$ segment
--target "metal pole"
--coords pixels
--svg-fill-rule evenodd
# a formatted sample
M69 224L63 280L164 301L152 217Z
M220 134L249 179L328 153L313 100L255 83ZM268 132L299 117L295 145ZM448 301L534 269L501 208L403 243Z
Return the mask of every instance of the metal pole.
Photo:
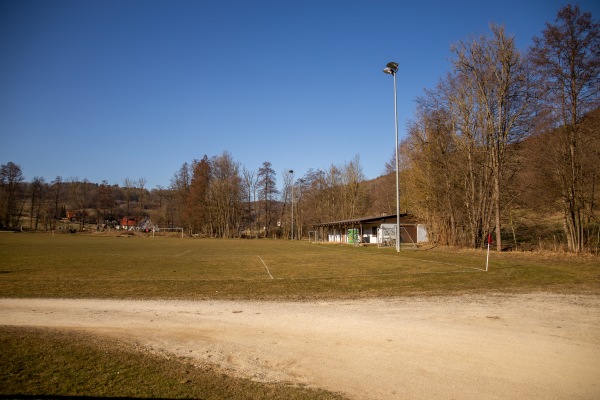
M395 141L396 183L396 208L397 216L396 239L396 251L399 252L400 250L400 201L399 178L399 162L398 139L398 124L397 101L396 76L396 72L393 73L394 85L394 101L395 123Z
M488 272L489 264L490 245L490 243L488 240L487 249L486 263L486 267L485 271Z
M400 250L400 199L399 176L399 162L398 139L398 123L397 100L397 93L396 76L398 68L398 62L389 62L383 72L387 74L393 75L394 83L394 104L395 126L395 139L396 185L396 213L397 217L396 232L396 251L399 252Z
M294 176L294 171L290 169L289 173L290 172L292 177L291 182L291 239L293 242L294 238L294 194L293 190L294 186L294 180L293 182Z
M484 271L488 272L489 264L490 245L491 243L491 233L488 233L487 238L487 248L486 265L486 270Z

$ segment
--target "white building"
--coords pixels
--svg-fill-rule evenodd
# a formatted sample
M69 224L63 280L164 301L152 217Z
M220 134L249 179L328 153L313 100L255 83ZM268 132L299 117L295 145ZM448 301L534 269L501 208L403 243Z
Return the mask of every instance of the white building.
M391 241L395 241L396 235L396 225L397 223L396 214L388 215L322 223L313 225L316 232L316 236L319 241L346 243L382 244L386 244ZM428 242L427 230L425 225L417 223L414 219L406 214L400 214L400 237L401 243L408 244L419 244Z

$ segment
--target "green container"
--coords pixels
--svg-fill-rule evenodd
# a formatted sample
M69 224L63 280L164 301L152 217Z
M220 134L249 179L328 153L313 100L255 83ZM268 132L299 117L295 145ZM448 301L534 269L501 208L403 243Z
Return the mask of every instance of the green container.
M349 229L348 232L348 243L358 243L359 241L359 230L357 229Z

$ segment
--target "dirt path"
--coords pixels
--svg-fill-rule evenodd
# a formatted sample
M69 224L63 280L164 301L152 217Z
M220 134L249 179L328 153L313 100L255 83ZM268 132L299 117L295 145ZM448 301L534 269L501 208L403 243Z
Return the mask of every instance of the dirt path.
M217 363L232 373L260 380L294 382L343 392L354 399L505 399L509 398L578 399L600 399L600 297L537 294L512 296L476 296L381 299L325 302L133 301L25 299L0 299L0 325L39 326L77 329L130 340L153 351L190 357L201 362Z

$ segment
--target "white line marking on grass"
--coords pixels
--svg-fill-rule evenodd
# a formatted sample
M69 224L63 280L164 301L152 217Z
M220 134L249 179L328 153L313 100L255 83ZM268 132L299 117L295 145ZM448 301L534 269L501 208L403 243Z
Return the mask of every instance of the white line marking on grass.
M261 261L266 269L271 279L275 279L274 278L271 274L269 270L269 269L264 261L261 257L257 255L257 256Z
M188 251L185 251L181 253L174 256L174 257L178 257L187 253L191 252L191 250L186 250Z

